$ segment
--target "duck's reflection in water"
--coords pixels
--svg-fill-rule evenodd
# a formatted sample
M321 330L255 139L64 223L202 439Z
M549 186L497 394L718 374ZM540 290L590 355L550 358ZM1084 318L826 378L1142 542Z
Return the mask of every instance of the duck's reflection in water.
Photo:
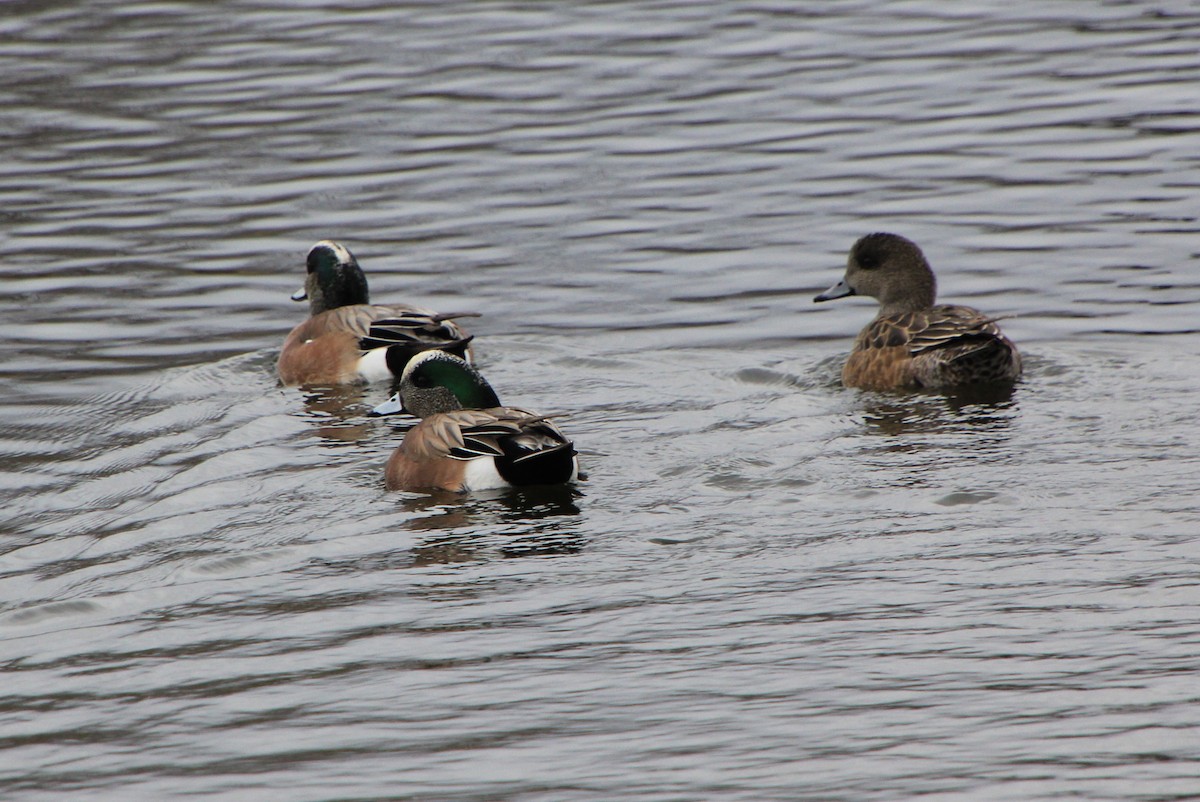
M581 493L577 488L566 486L545 486L472 494L468 496L441 491L427 496L405 498L402 508L415 515L407 522L407 529L430 533L412 549L412 566L473 561L496 555L507 557L521 556L571 554L579 552L584 547L584 538L578 530Z
M320 438L337 443L359 442L367 438L376 428L376 423L364 417L374 404L387 397L388 388L381 386L353 384L327 387L303 387L305 414L315 425L315 432Z

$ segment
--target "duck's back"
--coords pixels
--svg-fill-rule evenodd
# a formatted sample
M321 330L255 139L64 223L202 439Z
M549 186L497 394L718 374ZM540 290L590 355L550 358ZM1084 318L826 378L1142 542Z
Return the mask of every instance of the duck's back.
M995 320L970 307L958 305L938 305L925 310L878 317L861 331L843 371L843 382L848 386L877 390L913 388L940 388L1012 382L1020 376L1022 368L1020 357L1014 345L1001 332Z
M432 340L461 338L463 334L456 324L431 310L409 305L354 304L328 310L312 317L298 326L296 331L306 334L305 340L331 332L347 332L360 339L369 338L379 327L386 327L405 332L412 337Z
M466 333L454 322L427 309L408 305L351 304L324 311L298 324L285 339L277 367L281 379L286 385L341 383L364 377L360 360L364 353L398 344L438 345L463 339ZM470 360L469 350L464 347L461 355ZM384 364L378 371L386 374L387 368Z
M483 410L469 409L440 413L424 418L406 434L404 441L389 460L386 471L386 483L389 489L419 489L433 487L455 491L484 489L494 487L565 483L575 480L578 470L574 447L554 424L542 417L519 408L499 407Z

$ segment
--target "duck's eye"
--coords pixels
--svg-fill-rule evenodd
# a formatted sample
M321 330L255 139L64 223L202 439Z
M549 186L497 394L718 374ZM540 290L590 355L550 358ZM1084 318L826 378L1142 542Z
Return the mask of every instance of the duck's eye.
M430 377L423 373L415 373L412 379L414 385L420 388L428 388L434 385Z
M858 254L856 260L859 268L865 270L871 270L876 269L880 265L882 261L878 254L873 252L867 252Z

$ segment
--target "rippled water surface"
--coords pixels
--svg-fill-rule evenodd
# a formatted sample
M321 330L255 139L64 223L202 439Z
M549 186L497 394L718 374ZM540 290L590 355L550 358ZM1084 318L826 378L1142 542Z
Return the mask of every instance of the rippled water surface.
M601 800L1191 799L1200 793L1200 437L1197 433L1200 149L1200 12L1180 2L692 2L11 2L0 5L0 420L5 467L0 477L0 783L4 799ZM480 365L506 401L560 414L591 475L575 492L453 497L385 492L381 467L400 437L396 423L365 417L387 387L303 392L276 386L278 344L306 310L290 301L312 241L341 239L366 268L376 298L473 311ZM838 278L853 239L872 230L898 231L924 245L945 297L1001 314L1029 369L1010 399L862 394L839 386L839 363L873 307L859 298L813 307L810 298Z

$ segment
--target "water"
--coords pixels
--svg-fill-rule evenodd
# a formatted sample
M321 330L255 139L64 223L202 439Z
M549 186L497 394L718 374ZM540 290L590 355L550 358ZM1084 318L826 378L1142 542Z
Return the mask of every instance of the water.
M1180 4L1104 3L470 3L10 2L0 8L2 472L0 476L0 782L5 800L131 798L496 800L1183 799L1199 795L1200 568L1196 565L1200 278L1196 260L1198 13ZM459 498L385 492L381 467L400 437L393 423L364 417L385 387L310 394L276 387L272 365L283 336L305 313L290 301L308 245L327 236L346 242L365 266L375 298L474 311L480 364L505 401L561 413L591 476L578 492ZM850 243L869 230L895 230L924 245L946 298L1002 314L1029 367L1013 397L996 403L866 394L839 387L839 363L873 307L862 299L812 306L810 298L839 277Z

